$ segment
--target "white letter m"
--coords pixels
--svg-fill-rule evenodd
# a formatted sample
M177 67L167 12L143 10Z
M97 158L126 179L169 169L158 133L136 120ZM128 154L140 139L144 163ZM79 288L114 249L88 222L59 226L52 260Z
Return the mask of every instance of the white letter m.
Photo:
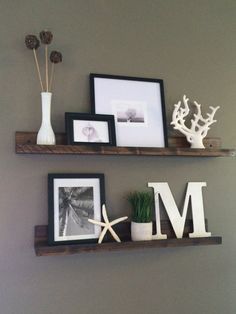
M193 227L193 232L189 234L189 238L200 237L210 237L211 233L206 231L205 223L203 202L202 191L202 187L206 187L206 182L188 182L187 189L184 204L182 215L180 213L174 199L170 189L168 183L164 182L152 182L148 183L148 187L152 187L154 190L155 202L156 224L156 233L153 237L153 239L166 239L167 235L161 233L160 209L159 205L160 201L159 197L161 197L162 201L167 213L172 226L177 238L182 238L188 209L188 205L191 198Z

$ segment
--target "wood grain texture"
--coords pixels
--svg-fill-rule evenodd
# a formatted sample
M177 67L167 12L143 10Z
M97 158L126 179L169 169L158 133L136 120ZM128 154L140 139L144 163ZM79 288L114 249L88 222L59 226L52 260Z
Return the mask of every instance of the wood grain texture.
M114 251L129 250L152 248L158 248L177 247L186 246L209 245L218 245L222 243L222 238L218 236L202 238L188 238L188 233L192 231L192 221L188 220L186 224L184 232L184 236L182 239L178 239L174 238L174 233L169 221L162 221L162 232L168 235L168 240L160 240L144 241L132 242L130 239L130 223L121 223L116 230L123 242L119 243L112 241L111 238L107 238L107 242L101 244L93 243L84 244L68 245L49 246L47 239L47 233L48 227L44 225L42 226L35 226L35 252L37 256L47 256L68 255L81 253Z
M175 137L169 138L169 148L157 148L135 147L120 147L108 146L70 145L66 145L66 137L64 133L56 134L56 141L57 145L35 145L37 132L16 132L16 154L67 154L90 155L121 155L132 156L136 155L145 156L180 156L203 157L232 157L236 156L236 149L220 149L220 138L207 138L204 142L207 148L205 149L192 149L188 147L189 145L184 137Z

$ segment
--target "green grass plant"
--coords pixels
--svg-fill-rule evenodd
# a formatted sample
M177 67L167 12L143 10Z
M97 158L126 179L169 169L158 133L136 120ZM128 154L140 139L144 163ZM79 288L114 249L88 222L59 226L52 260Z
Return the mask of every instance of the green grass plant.
M127 198L127 199L130 203L132 207L132 221L139 223L144 223L151 222L152 220L154 203L153 194L149 192L140 192L136 191L131 193L130 193Z

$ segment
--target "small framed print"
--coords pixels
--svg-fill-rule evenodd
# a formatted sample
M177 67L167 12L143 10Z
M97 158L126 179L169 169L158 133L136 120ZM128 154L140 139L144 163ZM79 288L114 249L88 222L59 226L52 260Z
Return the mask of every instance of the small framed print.
M107 145L116 146L116 140L114 119L114 115L103 115L99 114L97 115L82 113L73 113L65 112L65 121L67 137L67 143L70 145Z
M48 174L48 193L49 221L48 225L49 241L49 245L96 242L101 232L101 227L88 222L89 218L101 221L101 210L102 206L105 202L104 175L102 174Z
M115 125L117 146L144 147L167 147L167 138L164 93L164 85L162 80L158 79L139 78L133 77L119 76L99 74L90 74L90 80L92 111L93 114L112 114L115 118Z

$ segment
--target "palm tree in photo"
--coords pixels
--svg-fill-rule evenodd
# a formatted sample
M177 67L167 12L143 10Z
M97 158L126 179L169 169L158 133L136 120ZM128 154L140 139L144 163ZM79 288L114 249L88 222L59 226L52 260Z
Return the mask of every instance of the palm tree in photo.
M60 187L59 190L59 236L65 236L66 234L69 221L73 222L77 225L82 228L86 228L86 223L87 225L88 218L93 218L94 212L93 191L93 187Z

